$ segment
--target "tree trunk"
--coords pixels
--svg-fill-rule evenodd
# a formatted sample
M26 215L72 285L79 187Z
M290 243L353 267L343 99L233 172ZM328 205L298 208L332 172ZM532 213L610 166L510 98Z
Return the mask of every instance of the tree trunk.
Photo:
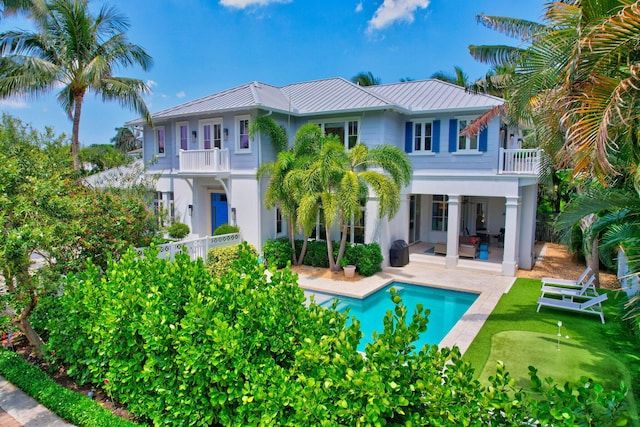
M583 250L586 262L586 264L590 267L595 277L594 284L596 287L600 287L599 276L599 238L597 235L588 240L586 232L597 219L597 215L591 214L582 219L580 224L583 235Z
M288 220L288 225L289 239L293 250L293 254L292 265L298 265L297 257L296 252L293 224L290 217Z
M346 247L346 243L348 231L348 224L345 224L342 228L341 238L339 250L336 262L339 266L339 264L344 255Z
M334 259L333 254L333 243L331 237L331 231L330 226L327 222L326 229L326 237L328 256L329 263L329 267L331 271L338 271L338 267Z
M43 347L44 343L40 336L33 328L30 324L28 317L22 318L22 315L17 318L11 320L12 324L13 324L19 328L21 332L25 335L30 345L37 357L41 358L44 356Z
M80 170L79 149L79 129L84 93L75 93L74 96L74 109L73 118L72 141L72 145L73 167L75 171Z
M599 238L594 236L591 246L590 250L585 250L586 263L591 269L595 278L594 285L598 288L600 287L599 276Z
M298 264L296 265L301 265L303 264L306 253L308 242L308 236L304 236L303 244L301 250L298 260Z

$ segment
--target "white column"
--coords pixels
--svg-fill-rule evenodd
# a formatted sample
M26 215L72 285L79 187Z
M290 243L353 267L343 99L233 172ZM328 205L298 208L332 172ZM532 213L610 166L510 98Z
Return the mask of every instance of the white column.
M445 268L452 268L456 267L458 260L458 245L460 230L460 208L461 196L457 195L449 195L448 200L447 245L447 252L445 262Z
M518 243L519 251L518 263L520 268L529 270L533 269L534 259L535 231L536 223L537 187L537 185L531 185L522 188L522 202L520 216L520 238Z
M505 205L506 206L505 219L504 253L502 267L502 274L506 276L514 276L518 268L516 256L516 244L519 231L518 226L518 213L520 202L519 197L507 197Z

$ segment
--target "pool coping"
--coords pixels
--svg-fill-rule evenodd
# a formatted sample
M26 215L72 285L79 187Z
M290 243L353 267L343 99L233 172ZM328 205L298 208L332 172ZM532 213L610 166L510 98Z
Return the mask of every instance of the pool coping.
M473 270L449 269L429 263L412 262L403 267L388 267L376 275L362 279L356 282L350 282L303 275L299 275L298 282L299 286L307 291L325 293L362 299L392 282L397 281L422 286L426 286L478 294L475 301L439 344L439 348L457 346L463 355L469 347L504 293L508 291L516 279L490 272Z

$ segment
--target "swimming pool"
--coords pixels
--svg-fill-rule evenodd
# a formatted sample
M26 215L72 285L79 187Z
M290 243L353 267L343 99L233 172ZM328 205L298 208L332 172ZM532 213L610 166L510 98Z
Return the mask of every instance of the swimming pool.
M426 344L438 344L460 319L477 298L478 294L410 284L399 282L393 282L364 299L336 296L325 298L322 303L316 296L316 302L326 307L331 307L334 299L338 299L337 311L343 312L348 308L350 317L356 317L360 322L361 330L364 335L358 347L358 351L364 351L367 343L371 341L373 331L382 332L383 328L383 317L388 310L393 310L394 305L391 300L389 290L394 287L402 299L403 303L407 308L407 318L411 318L417 304L421 303L425 309L431 310L428 319L427 330L421 334L419 340L414 343L418 351Z

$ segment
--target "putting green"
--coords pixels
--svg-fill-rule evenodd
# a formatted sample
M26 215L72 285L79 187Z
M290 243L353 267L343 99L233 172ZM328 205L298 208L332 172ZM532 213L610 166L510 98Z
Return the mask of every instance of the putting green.
M538 371L538 375L541 379L552 377L558 385L563 385L566 381L577 382L583 376L589 377L603 385L607 389L617 389L621 380L630 387L631 377L627 368L616 359L615 355L604 352L594 347L572 340L571 337L562 336L558 346L558 336L526 331L505 331L495 334L492 338L490 355L480 376L481 382L486 382L489 376L495 375L497 361L503 361L518 386L528 390L530 386L530 378L528 372L528 366L534 366Z

